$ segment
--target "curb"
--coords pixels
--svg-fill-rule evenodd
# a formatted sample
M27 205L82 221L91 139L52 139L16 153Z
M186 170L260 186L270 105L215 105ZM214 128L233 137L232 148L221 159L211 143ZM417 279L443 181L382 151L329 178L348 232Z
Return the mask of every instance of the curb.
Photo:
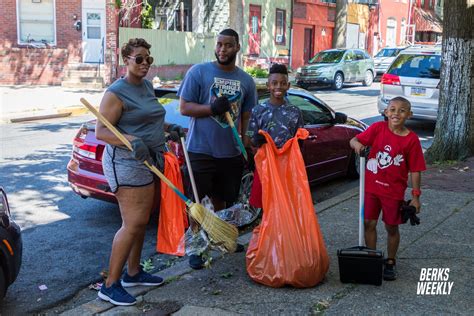
M100 299L97 298L93 300L69 310L63 312L61 315L82 315L97 314L116 309L118 310L122 307L113 305ZM192 273L194 270L189 267L187 260L185 260L175 264L171 267L160 271L158 273L165 281L163 286L177 279L186 274ZM352 198L358 194L358 188L354 188L329 199L314 205L317 214L321 213L347 200ZM151 287L139 286L127 289L130 293L136 297L138 303L142 301L144 295L160 287ZM252 235L252 231L238 237L238 242L247 246ZM218 260L222 255L220 252L212 251L211 256L214 262Z

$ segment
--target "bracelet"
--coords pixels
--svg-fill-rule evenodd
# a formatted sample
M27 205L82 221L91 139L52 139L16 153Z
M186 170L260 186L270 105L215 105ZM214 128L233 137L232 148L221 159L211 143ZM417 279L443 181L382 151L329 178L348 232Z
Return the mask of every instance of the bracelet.
M419 197L421 194L421 190L419 189L412 189L411 194L412 192L412 196Z

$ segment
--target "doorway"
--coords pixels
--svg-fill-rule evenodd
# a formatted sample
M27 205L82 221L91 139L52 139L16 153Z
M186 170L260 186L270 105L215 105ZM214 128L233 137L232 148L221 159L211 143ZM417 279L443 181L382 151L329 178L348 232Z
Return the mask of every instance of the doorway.
M91 8L83 7L82 14L82 42L83 62L88 63L103 63L105 30L105 8Z
M260 46L261 34L261 6L255 5L250 5L249 8L249 55L260 56L260 50L261 44Z
M304 64L307 64L312 57L313 53L313 29L311 28L305 28L304 31L304 52L303 50L304 58Z

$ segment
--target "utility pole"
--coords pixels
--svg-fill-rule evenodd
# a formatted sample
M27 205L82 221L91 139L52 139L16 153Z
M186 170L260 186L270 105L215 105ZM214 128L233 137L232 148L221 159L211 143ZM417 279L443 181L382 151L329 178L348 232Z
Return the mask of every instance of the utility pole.
M348 0L336 0L336 12L335 25L333 35L333 48L344 48L346 45L346 40L347 20Z

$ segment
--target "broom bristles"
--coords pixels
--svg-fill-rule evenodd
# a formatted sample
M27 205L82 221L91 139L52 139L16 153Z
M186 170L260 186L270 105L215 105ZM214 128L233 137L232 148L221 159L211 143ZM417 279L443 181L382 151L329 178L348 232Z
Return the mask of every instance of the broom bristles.
M194 218L208 234L211 240L217 244L222 246L229 252L235 252L237 245L236 241L239 233L236 227L226 222L218 217L212 212L206 208L202 205L197 203L193 203L189 208L190 215Z

